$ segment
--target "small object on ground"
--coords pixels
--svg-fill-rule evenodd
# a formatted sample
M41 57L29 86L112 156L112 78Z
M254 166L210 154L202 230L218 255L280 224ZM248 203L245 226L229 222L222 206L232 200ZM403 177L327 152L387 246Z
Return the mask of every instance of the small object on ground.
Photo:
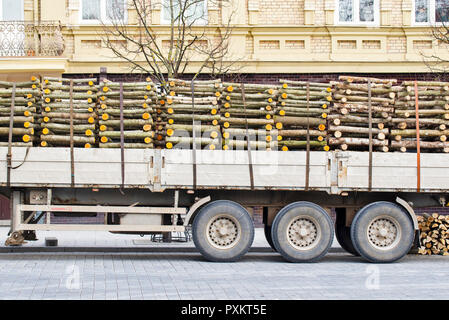
M51 237L47 237L45 240L45 245L48 247L56 247L58 246L58 242L57 238Z
M21 246L21 245L26 243L26 241L24 241L24 238L21 232L13 232L7 239L5 242L5 246Z

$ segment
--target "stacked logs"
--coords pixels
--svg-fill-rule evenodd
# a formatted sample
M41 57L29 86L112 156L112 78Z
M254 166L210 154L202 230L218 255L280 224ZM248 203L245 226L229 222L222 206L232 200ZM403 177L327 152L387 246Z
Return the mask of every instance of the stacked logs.
M329 150L326 139L327 135L326 131L329 108L332 100L331 89L327 83L312 83L297 81L280 80L282 86L279 92L278 103L275 119L276 130L278 128L278 143L281 150L285 151L299 149L306 149L308 141L312 150Z
M153 118L154 136L155 134L153 145L154 143L154 148L159 149L164 149L166 144L165 140L166 136L167 115L165 105L166 107L166 93L161 90L157 90L156 95L156 103L153 105L154 109Z
M170 79L168 85L168 92L165 98L164 111L167 119L165 129L165 147L168 149L192 149L194 141L197 149L202 149L215 150L221 148L220 125L220 113L219 104L222 94L222 85L220 80L202 81L194 81L192 86L193 82L175 79Z
M426 214L417 217L420 231L420 246L418 249L418 253L424 255L449 255L449 234L448 230L449 226L449 216L445 216L435 213L431 215Z
M403 90L398 94L398 98L395 104L395 112L392 121L392 127L391 134L392 138L391 145L392 149L402 151L400 152L413 151L417 150L417 123L419 123L420 148L425 152L449 152L449 143L447 140L449 133L449 82L427 82L421 81L417 82L417 91L415 91L415 81L407 81L403 83ZM416 116L416 100L418 100L419 111L418 112L419 117Z
M96 142L96 124L97 120L96 111L97 92L96 79L71 79L47 77L43 81L42 94L43 98L40 122L41 129L40 142L41 147L58 146L69 147L71 143L71 132L73 129L73 145L76 147L90 148L95 146Z
M12 123L12 135L11 146L32 146L35 139L35 132L38 129L35 123L40 102L40 82L38 78L32 76L31 81L15 83L15 91L13 88L14 84L11 82L0 82L0 146L8 146L10 127ZM13 105L13 91L14 91L14 108ZM12 113L13 115L11 120Z
M274 125L274 119L278 89L275 85L251 84L224 83L223 102L221 108L221 120L224 150L241 150L248 149L248 139L250 143L251 150L277 150L277 134Z
M248 149L248 139L252 150L305 150L309 142L310 150L326 150L333 149L366 151L370 144L370 138L375 151L386 151L416 152L419 132L420 149L424 152L449 152L449 82L421 81L406 81L399 87L396 80L341 76L337 82L323 83L281 80L280 85L224 83L220 80L194 81L193 92L190 81L171 79L159 88L149 78L141 82L123 84L123 123L120 108L120 83L106 81L97 86L96 79L84 79L44 78L42 85L36 77L27 82L16 83L12 137L12 145L32 146L34 140L42 146L69 146L72 134L75 147L121 148L122 128L125 148L193 148L194 135L197 148L208 149ZM0 81L0 146L8 145L13 83ZM418 117L416 111L416 100L419 106ZM40 138L33 136L39 132Z
M397 93L402 87L394 86L398 80L392 79L383 79L340 76L338 82L331 82L333 89L333 98L332 115L328 117L330 123L329 130L331 137L329 137L329 144L335 148L343 150L353 150L366 151L370 144L369 134L370 130L369 113L371 100L371 112L372 140L373 150L389 152L389 135L388 126L394 112L394 104ZM371 92L371 97L369 97L368 82L370 82Z
M156 86L149 78L147 81L131 83L119 83L106 80L100 83L98 116L99 114L99 134L100 148L121 148L122 136L123 133L123 147L131 149L140 148L153 148L155 134L153 124L154 107L157 102Z

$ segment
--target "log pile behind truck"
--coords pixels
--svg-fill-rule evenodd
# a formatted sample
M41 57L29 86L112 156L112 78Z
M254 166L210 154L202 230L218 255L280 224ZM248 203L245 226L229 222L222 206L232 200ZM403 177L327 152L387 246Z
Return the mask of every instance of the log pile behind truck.
M437 213L433 213L432 215L426 214L417 217L419 225L420 233L420 246L417 253L424 255L449 255L449 216L440 215Z
M191 81L171 79L163 86L153 83L150 78L143 82L121 83L107 81L97 84L96 79L82 79L44 78L42 82L35 78L28 82L16 83L16 90L10 82L0 82L0 145L8 145L12 107L13 119L11 145L54 147L59 146L68 147L72 138L75 147L121 148L123 139L123 148L192 148L194 140L197 149L216 150L248 150L248 140L252 150L309 150L314 151L345 150L368 151L371 145L373 151L417 152L418 147L423 152L449 152L449 82L421 81L406 81L399 85L395 79L384 79L341 76L338 81L326 83L284 80L280 80L278 84L259 84L229 83L215 80ZM15 91L14 106L11 100Z

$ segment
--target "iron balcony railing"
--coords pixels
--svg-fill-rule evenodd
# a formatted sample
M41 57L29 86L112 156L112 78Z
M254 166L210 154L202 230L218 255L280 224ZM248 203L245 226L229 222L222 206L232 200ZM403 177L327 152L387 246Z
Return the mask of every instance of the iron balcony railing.
M0 57L12 57L55 56L61 56L64 52L65 48L65 44L61 29L60 21L42 21L38 22L26 21L0 21Z

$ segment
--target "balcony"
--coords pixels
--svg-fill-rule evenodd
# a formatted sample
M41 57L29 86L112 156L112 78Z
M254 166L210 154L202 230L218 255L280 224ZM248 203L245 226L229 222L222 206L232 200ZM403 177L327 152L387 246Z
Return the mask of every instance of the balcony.
M59 21L42 21L38 22L26 21L0 21L0 57L59 57L63 55L65 48L65 44Z

